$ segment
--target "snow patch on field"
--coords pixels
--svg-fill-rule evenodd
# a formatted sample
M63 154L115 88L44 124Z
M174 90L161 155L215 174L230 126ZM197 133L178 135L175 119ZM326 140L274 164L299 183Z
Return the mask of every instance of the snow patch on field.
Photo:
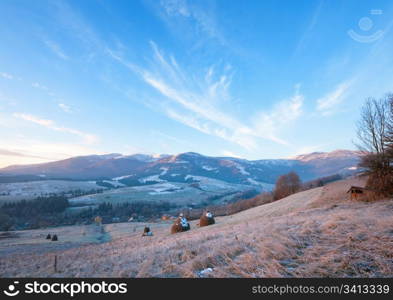
M209 171L213 171L218 169L216 168L215 168L208 166L204 165L203 167L202 165L202 169Z
M187 175L184 180L191 179L198 182L203 189L208 189L215 188L232 190L233 188L233 186L229 183L219 180L207 177L201 176L191 175Z
M154 191L147 193L150 195L157 195L168 194L176 192L182 190L182 188L169 183L165 183L167 184L161 184L157 186L152 190Z
M274 184L271 184L257 181L251 178L247 178L247 180L250 184L263 187L264 190L269 190L269 191L273 190L274 186Z
M118 177L113 178L111 179L117 181L128 178L133 176L133 174L129 174L131 175L125 175Z
M194 178L198 177L196 176L190 175L186 175L184 178L184 180L186 180L190 179L194 180Z
M122 187L126 186L124 184L117 181L109 180L103 180L102 182L110 184L115 187Z
M160 176L161 176L165 175L168 171L170 169L166 167L162 167L159 169L163 171L161 172Z
M139 179L137 180L141 183L152 182L165 182L167 181L160 178L158 177L161 175L153 175L151 176L150 176Z
M251 178L247 178L247 181L252 184L255 185L259 185L260 183L255 180Z
M244 167L243 166L239 164L235 164L236 168L238 169L241 174L246 175L250 175L250 173L246 171Z
M46 196L50 194L55 194L66 193L71 191L80 190L85 191L96 190L100 189L101 190L107 188L97 185L95 181L77 181L55 180L43 180L41 181L22 182L14 183L0 183L0 201L9 201L25 199L32 199L41 196Z

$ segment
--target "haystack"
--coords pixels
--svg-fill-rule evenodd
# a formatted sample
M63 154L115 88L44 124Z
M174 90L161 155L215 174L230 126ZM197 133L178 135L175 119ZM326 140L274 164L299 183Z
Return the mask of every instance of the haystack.
M199 223L200 227L202 227L215 224L215 220L214 217L209 218L209 216L208 218L205 214L201 216L200 219Z
M190 230L190 227L189 222L187 227L183 227L181 224L180 218L177 218L174 223L171 227L171 234L178 233L178 232L182 232Z
M144 230L142 236L153 236L153 234L151 230L150 231L150 227L146 226L145 225Z

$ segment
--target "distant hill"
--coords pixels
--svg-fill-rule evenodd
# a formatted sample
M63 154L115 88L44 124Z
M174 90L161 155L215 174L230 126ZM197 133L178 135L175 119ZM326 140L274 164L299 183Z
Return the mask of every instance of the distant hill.
M29 178L33 180L43 179L96 180L111 180L120 182L127 185L140 185L164 182L193 182L197 176L210 178L232 183L248 185L261 186L274 184L278 176L291 171L297 172L303 181L336 174L349 175L357 172L357 166L359 159L360 153L356 151L342 150L337 150L332 152L318 152L301 155L288 159L272 159L250 160L227 157L211 157L192 152L183 153L175 155L165 155L155 156L143 154L138 154L125 156L117 153L102 155L81 156L53 162L30 165L15 165L0 169L0 178L7 178L8 183L11 178L23 177L23 179Z

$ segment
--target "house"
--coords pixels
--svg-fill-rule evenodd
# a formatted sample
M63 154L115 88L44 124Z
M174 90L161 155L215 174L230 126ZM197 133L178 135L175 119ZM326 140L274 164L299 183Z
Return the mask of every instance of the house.
M355 186L351 186L347 193L350 193L350 198L351 200L355 199L356 200L360 197L364 196L365 192L366 194L367 189L363 187Z

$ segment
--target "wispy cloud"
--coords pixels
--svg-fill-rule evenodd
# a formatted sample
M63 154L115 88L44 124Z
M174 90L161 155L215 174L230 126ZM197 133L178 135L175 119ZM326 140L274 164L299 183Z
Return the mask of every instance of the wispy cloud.
M23 137L15 136L12 140L8 139L7 141L0 140L0 149L10 152L12 153L2 152L6 155L2 155L0 150L0 167L5 167L9 165L39 163L64 159L75 156L97 154L103 154L105 153L83 145L79 145L75 143L55 143L42 140L34 140L27 136ZM15 153L15 156L12 154Z
M63 103L58 103L59 108L63 110L63 111L67 113L71 113L73 112L70 106Z
M33 82L31 86L35 88L40 89L46 91L48 91L48 87L45 87L47 86L41 84L37 82Z
M162 9L164 14L162 16L168 24L171 22L171 18L175 18L175 23L180 18L189 21L190 25L190 29L192 28L196 34L202 32L206 36L210 38L216 39L220 44L226 44L226 41L222 33L219 29L216 20L212 11L205 6L203 9L194 2L185 0L161 0L160 5Z
M98 140L97 136L87 133L71 128L64 127L58 126L56 124L53 120L43 119L40 118L30 114L18 113L14 113L13 115L14 117L22 119L26 121L31 122L36 124L47 128L53 130L70 134L78 136L82 138L83 138L86 143L91 144L96 143Z
M11 74L3 72L0 72L0 76L6 79L10 79L10 80L14 78Z
M31 84L32 87L43 91L49 96L51 97L55 97L57 95L52 91L51 90L51 89L44 85L37 82L35 82Z
M347 95L347 93L353 82L354 81L345 81L337 86L335 89L317 100L317 110L323 114L324 115L328 115L332 114L340 103L344 100Z
M0 149L0 156L5 156L20 157L37 158L44 159L44 158L40 156L32 155L20 152L12 151L5 149Z
M277 137L277 131L299 118L303 113L302 109L304 100L304 96L300 92L300 86L299 84L295 86L295 93L290 99L284 100L280 102L269 112L261 112L257 114L256 118L254 118L254 126L257 130L257 132L262 132L266 134L272 140L279 144L288 145L288 142L281 139Z
M295 95L288 100L283 100L269 111L261 111L248 120L241 120L221 108L230 105L232 99L229 91L232 79L232 70L227 66L212 65L205 71L198 73L187 72L181 67L173 56L167 56L159 49L155 43L151 42L153 57L149 67L144 68L128 62L119 56L110 51L112 57L137 74L151 87L171 102L164 104L160 104L165 114L174 120L208 135L215 136L239 145L248 150L257 150L259 139L265 139L288 146L288 142L278 137L278 131L298 118L302 114L303 97L299 92L300 86L296 86Z
M171 16L176 16L180 15L181 16L188 17L191 15L187 6L187 2L184 0L161 0L160 3L161 5L164 9L167 14Z
M171 105L165 107L166 114L173 119L206 134L214 135L229 141L234 142L248 149L255 147L255 143L250 138L246 138L239 133L249 131L251 131L235 118L221 110L219 106L223 99L217 95L228 95L228 90L231 79L231 75L227 73L215 74L212 67L204 74L198 78L195 76L186 75L174 58L169 59L165 59L164 54L160 52L154 43L152 43L154 55L154 65L159 67L152 70L143 69L141 73L144 81L168 99L172 101L175 106Z
M164 138L164 139L169 140L175 142L179 144L189 144L188 142L182 139L174 137L174 136L167 134L157 130L153 130L151 131L152 135Z
M321 14L323 6L325 1L324 0L320 0L315 9L312 15L309 23L305 31L299 40L297 44L294 52L294 56L296 56L299 52L303 50L305 46L309 39L310 39L315 27L316 26Z
M56 20L65 30L72 38L79 40L84 47L87 53L86 57L86 61L89 61L105 50L105 42L101 40L99 36L95 31L88 21L88 20L84 18L80 11L74 9L71 3L67 1L55 1L52 6L56 9L52 12L55 16ZM57 54L61 56L62 54L68 57L60 47L56 44L51 44L52 51L57 51Z
M15 113L12 115L17 118L23 119L23 120L32 122L39 125L44 126L49 128L54 126L54 122L51 120L41 119L32 115L29 114Z
M44 39L44 44L55 54L60 58L64 60L70 59L69 58L64 52L60 46L60 45L56 43L53 41L46 39L45 41Z

